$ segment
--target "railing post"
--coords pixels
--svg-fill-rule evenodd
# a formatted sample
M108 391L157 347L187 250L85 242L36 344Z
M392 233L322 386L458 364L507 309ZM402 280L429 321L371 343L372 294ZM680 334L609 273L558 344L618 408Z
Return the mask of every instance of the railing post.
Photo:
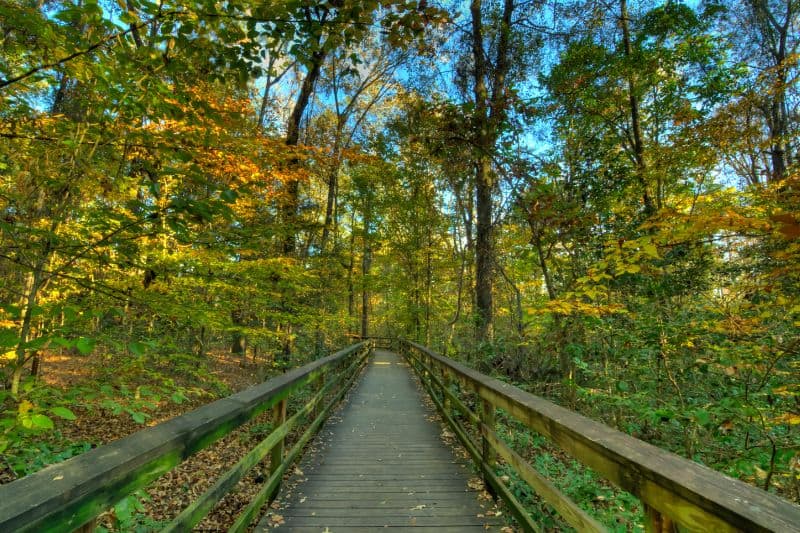
M315 393L319 393L325 386L328 380L328 376L329 372L323 372L317 380L316 379ZM315 419L321 411L320 405L324 403L324 397L319 400L311 412L311 420Z
M481 424L489 430L494 431L496 425L494 405L487 400L478 395L478 398L481 406L480 413ZM497 455L489 440L484 436L482 436L482 452L483 468L489 471L493 472L497 462ZM489 484L486 472L484 472L484 484L488 492L494 497L496 497L495 489Z
M270 455L270 477L275 471L279 469L283 461L284 449L284 443L285 439L281 438L272 449ZM286 421L286 416L287 400L282 398L273 408L273 413L274 427L276 429ZM269 498L270 502L277 496L280 490L280 481Z
M450 390L451 384L450 372L443 366L440 366L441 371L442 375L442 382L445 389ZM449 415L452 415L452 410L451 401L448 395L443 392L443 404L445 412Z
M678 526L669 518L654 508L647 504L644 504L646 516L645 524L645 528L648 533L678 533L680 530Z

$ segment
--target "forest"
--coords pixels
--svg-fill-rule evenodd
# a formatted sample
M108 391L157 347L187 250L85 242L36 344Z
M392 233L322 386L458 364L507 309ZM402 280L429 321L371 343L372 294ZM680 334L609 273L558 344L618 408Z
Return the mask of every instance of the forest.
M7 482L342 348L365 336L404 337L609 426L800 504L800 0L0 0L0 484ZM563 491L590 498L624 498L558 453L544 448L535 465L556 479ZM115 510L119 530L149 527L140 497ZM635 529L636 517L609 505L601 518L623 531ZM509 429L508 438L536 446L536 438Z

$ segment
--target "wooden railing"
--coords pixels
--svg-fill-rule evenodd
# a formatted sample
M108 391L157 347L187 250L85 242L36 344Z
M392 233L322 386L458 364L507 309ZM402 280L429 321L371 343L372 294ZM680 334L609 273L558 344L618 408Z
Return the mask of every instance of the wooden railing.
M499 409L528 428L547 438L554 444L615 485L637 496L645 506L647 531L661 532L680 531L711 531L718 533L733 531L770 531L783 532L800 531L800 508L780 498L600 424L508 384L484 375L415 343L400 340L400 351L418 375L444 419L462 443L483 475L488 490L505 501L525 531L539 531L536 523L495 471L498 456L569 524L579 531L606 531L604 527L561 492L500 438L496 431L496 413ZM460 422L461 418L472 423L476 437ZM474 411L467 406L473 403L480 407ZM477 402L466 399L470 394Z
M355 380L372 346L371 341L365 341L248 389L59 464L54 465L12 483L0 486L0 532L49 531L69 532L74 530L91 531L97 516L134 491L141 488L170 470L187 458L268 409L273 409L274 430L166 527L165 531L189 531L223 498L250 469L270 454L270 474L257 495L239 516L229 531L245 531L262 506L277 495L283 475ZM287 419L287 399L306 386L312 386L314 396ZM310 415L313 419L288 453L284 453L284 438Z
M389 349L395 348L398 341L398 337L380 336L370 336L352 335L348 335L348 337L356 341L367 341L371 342L374 348Z

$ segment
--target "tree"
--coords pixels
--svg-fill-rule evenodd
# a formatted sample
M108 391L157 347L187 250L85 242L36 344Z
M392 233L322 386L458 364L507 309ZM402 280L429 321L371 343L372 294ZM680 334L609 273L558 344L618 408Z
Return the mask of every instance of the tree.
M798 127L797 112L798 99L795 84L791 80L797 75L798 29L800 22L800 4L795 0L746 0L743 8L723 2L709 3L708 10L720 17L724 30L728 32L738 58L750 72L743 80L742 94L737 111L754 140L750 154L745 154L751 164L736 167L751 184L779 183L787 177L788 170L795 162L797 146L793 141Z
M514 0L504 0L501 14L494 29L497 36L494 46L487 47L486 40L487 29L484 20L482 0L472 0L470 5L471 27L474 121L475 138L474 143L476 227L476 281L475 285L478 340L487 341L492 338L493 306L493 288L495 258L493 230L493 195L497 182L493 174L492 159L508 110L510 91L507 78L511 67L511 42L512 22L515 6ZM496 50L490 63L487 48Z

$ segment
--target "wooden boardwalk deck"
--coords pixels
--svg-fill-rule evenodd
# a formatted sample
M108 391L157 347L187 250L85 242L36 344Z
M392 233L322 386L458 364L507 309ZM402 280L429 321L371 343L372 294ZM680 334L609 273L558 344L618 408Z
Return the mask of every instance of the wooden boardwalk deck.
M280 515L283 521L265 516L255 531L332 532L404 531L475 532L497 529L498 519L481 517L492 502L479 502L476 491L469 488L467 482L472 475L467 461L457 459L440 438L442 427L430 419L433 412L423 405L422 398L409 370L398 354L376 349L360 382L356 384L345 407L330 419L313 444L314 449L300 465L303 480L296 485L274 513Z

